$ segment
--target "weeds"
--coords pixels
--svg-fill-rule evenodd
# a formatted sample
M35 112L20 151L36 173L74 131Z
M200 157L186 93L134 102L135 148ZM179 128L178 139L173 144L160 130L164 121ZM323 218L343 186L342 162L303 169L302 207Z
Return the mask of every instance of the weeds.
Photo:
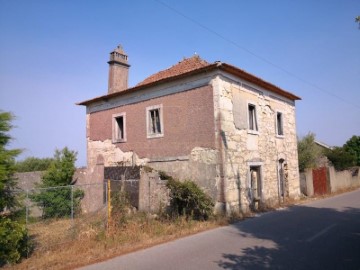
M185 217L178 217L174 219L163 217L154 217L146 213L140 212L126 216L126 222L117 227L113 227L110 233L102 224L102 216L93 217L91 221L77 225L77 229L74 236L66 242L59 244L59 240L56 235L64 234L64 228L68 228L70 224L71 220L54 220L47 224L41 223L33 227L29 228L30 235L35 238L37 244L37 248L29 259L24 260L19 264L12 266L12 269L66 269L73 268L103 260L172 240L206 230L219 226L219 220L213 219L203 222L192 220L188 221Z

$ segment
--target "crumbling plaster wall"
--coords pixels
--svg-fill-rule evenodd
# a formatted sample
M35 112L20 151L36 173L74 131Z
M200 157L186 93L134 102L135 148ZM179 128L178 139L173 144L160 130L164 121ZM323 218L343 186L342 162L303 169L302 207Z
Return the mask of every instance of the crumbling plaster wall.
M160 170L166 172L173 177L182 180L191 180L198 184L201 188L215 200L217 200L219 189L219 177L218 158L218 154L216 150L212 149L199 147L195 147L191 152L189 156L164 160L164 161L156 160L158 161L151 161L147 164L156 170Z
M90 114L87 114L87 162L88 174L90 177L92 183L100 182L103 181L103 176L97 175L96 171L98 166L101 165L105 167L115 166L122 165L133 166L137 166L144 165L147 161L147 159L141 159L132 151L124 152L112 142L112 137L102 141L100 140L91 140L90 137Z
M131 104L122 104L119 100L119 106L106 108L102 106L100 111L88 110L87 119L87 156L89 172L89 177L94 184L101 179L102 167L122 165L129 166L147 164L157 170L162 170L179 179L190 179L198 183L208 193L216 199L217 193L216 175L217 161L214 140L213 99L213 91L207 80L200 78L200 80L195 79L188 83L189 88L179 89L180 92L173 93L173 88L177 89L179 84L171 85L163 91L165 95L137 102L137 97L131 100ZM145 107L162 103L164 116L164 137L153 139L146 139ZM123 143L113 143L111 139L111 123L112 115L121 112L126 112L127 130L127 141Z
M214 103L215 107L214 116L217 122L216 136L219 150L222 156L226 207L228 211L237 211L240 207L241 211L247 211L250 203L249 194L250 183L249 168L250 164L261 164L262 180L262 201L269 205L277 204L279 198L278 165L279 158L284 158L288 166L288 191L290 197L299 197L299 182L296 135L295 112L294 104L284 98L279 98L265 90L255 86L251 89L244 87L244 82L231 78L219 75L212 82L214 90ZM252 134L248 132L248 113L248 102L255 104L257 112L258 134ZM283 137L276 136L276 111L282 111L285 133ZM247 86L252 85L245 82Z

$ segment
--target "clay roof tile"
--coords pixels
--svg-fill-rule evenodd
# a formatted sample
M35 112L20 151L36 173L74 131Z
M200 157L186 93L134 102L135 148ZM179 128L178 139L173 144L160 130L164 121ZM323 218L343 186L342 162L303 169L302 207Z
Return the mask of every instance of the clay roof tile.
M206 61L202 59L197 55L195 55L189 58L185 58L181 61L169 68L161 71L150 76L141 82L136 85L137 86L145 85L151 83L167 78L175 76L189 72L203 67L209 66L211 64Z

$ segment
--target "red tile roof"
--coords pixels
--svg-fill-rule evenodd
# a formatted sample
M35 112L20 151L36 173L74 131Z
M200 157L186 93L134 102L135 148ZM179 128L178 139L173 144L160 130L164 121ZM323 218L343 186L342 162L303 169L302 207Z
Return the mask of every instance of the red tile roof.
M152 75L136 85L137 86L139 86L151 83L167 78L172 77L192 71L201 68L211 65L208 62L202 59L197 55L194 56L189 58L185 58L181 61L169 68Z
M219 61L213 63L209 63L201 58L197 55L189 58L185 58L181 61L169 68L152 75L136 85L123 91L113 93L105 95L81 102L76 104L86 106L94 102L105 100L131 92L146 88L158 84L179 79L181 78L214 70L221 70L253 83L273 92L290 99L291 100L300 100L301 98L289 92L284 90L277 86L236 67Z

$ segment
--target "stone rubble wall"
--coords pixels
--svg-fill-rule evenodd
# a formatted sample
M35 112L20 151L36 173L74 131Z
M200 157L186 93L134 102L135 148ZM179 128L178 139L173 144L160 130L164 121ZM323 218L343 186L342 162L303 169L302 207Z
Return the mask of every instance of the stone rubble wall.
M217 157L218 155L216 150L206 148L196 147L190 153L189 157L178 160L175 159L164 162L160 161L153 162L149 162L148 165L156 170L163 171L169 175L177 179L182 180L189 180L193 181L197 184L209 195L216 200L218 195L219 185L219 174L218 170Z
M261 164L262 172L262 199L268 205L273 205L279 202L279 190L277 166L279 159L283 157L288 165L288 190L289 196L295 198L299 196L299 184L298 161L295 116L295 109L294 105L282 100L273 98L267 94L266 90L260 89L264 93L257 93L249 90L242 87L241 83L220 76L213 81L215 109L215 119L221 123L217 125L216 135L219 142L218 147L222 151L224 166L224 172L226 180L226 196L227 208L237 211L240 207L242 211L247 211L250 203L249 196L250 181L249 180L249 167L252 163ZM235 126L236 120L234 114L238 117L243 117L237 125L241 127L241 123L247 123L247 102L255 103L257 112L258 134L249 134L247 128L240 128ZM276 113L277 109L283 113L284 125L284 136L280 138L276 136ZM234 108L234 95L240 96L242 101L246 101L242 115L236 112L242 109Z

